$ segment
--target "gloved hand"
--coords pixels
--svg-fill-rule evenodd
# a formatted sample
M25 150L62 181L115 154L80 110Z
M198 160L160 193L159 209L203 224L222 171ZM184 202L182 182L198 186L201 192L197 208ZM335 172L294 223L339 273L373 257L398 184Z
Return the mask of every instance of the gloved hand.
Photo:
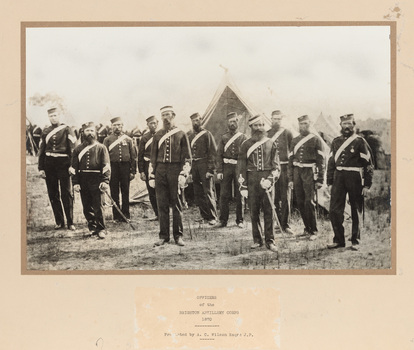
M240 193L243 198L247 198L248 196L248 190L246 189L242 189L244 190L240 190Z
M210 179L208 178L214 177L214 174L209 172L207 172L206 175L206 179Z
M367 187L363 187L362 192L362 196L364 196L364 197L368 195L370 193L370 189Z
M146 181L146 176L144 172L143 172L141 173L140 174L140 178L142 181Z
M149 185L151 188L155 188L155 179L150 179L149 181Z
M319 182L316 182L315 186L317 190L323 187L323 184Z
M191 168L190 163L188 162L186 162L183 167L182 173L183 171L184 175L184 176L188 176L190 172Z
M109 187L107 183L103 182L101 182L99 186L99 190L100 188L101 192L105 192L107 191Z
M135 177L135 174L131 173L130 174L130 177L129 178L131 182Z
M69 167L68 171L69 173L69 175L75 175L76 173L75 169L73 167Z
M178 183L180 188L185 188L186 186L186 177L182 174L180 174L178 178Z
M44 170L40 170L39 174L41 178L46 179L45 171Z
M292 190L293 190L294 186L293 182L289 182L288 185L289 189Z
M261 187L266 190L269 190L272 186L272 182L268 179L266 179L262 178L260 182Z
M218 173L217 176L217 180L221 181L222 179L223 181L223 173Z
M75 184L73 187L75 192L80 192L80 185L79 184Z

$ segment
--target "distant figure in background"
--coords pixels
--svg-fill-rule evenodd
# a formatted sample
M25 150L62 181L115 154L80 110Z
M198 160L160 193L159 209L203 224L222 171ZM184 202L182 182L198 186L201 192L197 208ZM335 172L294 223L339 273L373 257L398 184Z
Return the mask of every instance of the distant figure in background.
M104 139L110 134L110 128L107 126L103 124L99 124L96 129L97 129L97 141L101 143L103 143Z
M282 127L282 120L284 116L280 110L273 111L271 116L272 126L268 132L268 136L272 141L276 143L281 169L280 177L276 183L275 181L274 201L277 214L283 231L289 234L294 234L294 233L289 226L290 206L291 190L288 185L289 182L288 177L288 168L290 147L292 142L293 136L291 131Z
M40 150L39 149L39 146L42 134L42 129L38 126L35 124L33 127L33 129L32 134L35 146L36 151Z
M123 122L120 117L111 118L112 130L112 134L106 137L103 143L108 148L111 165L111 175L110 184L111 196L126 218L130 220L129 199L130 181L134 179L136 172L136 149L134 146L132 139L123 132ZM125 221L115 207L113 207L113 217L115 221L121 222ZM119 205L119 194L121 190L122 202L122 206Z
M157 132L153 137L151 156L152 173L150 175L149 185L154 188L155 186L160 228L159 239L153 246L160 246L170 241L170 223L169 208L172 207L173 217L173 236L176 244L183 247L185 244L183 240L182 205L178 195L179 185L182 187L188 177L191 167L191 156L188 139L185 133L176 127L174 122L175 114L172 106L166 106L161 108L161 117L163 124L163 128Z
M345 247L345 242L344 229L343 225L346 196L348 194L351 208L352 226L352 234L351 238L352 244L351 250L358 250L360 236L364 197L368 193L372 183L373 171L373 164L366 141L354 132L355 122L353 114L348 114L340 117L341 135L333 140L330 155L328 162L327 179L328 187L331 193L330 208L330 218L334 232L333 244L328 245L328 249L333 249Z
M216 162L217 148L214 138L210 132L202 127L201 122L201 117L199 113L195 113L190 116L193 128L193 131L189 133L189 139L192 156L192 166L191 170L194 190L194 197L200 211L201 217L211 225L216 225L217 221L216 198L214 186L214 177L216 170Z
M107 234L105 225L103 192L108 191L108 185L111 173L109 155L106 147L97 141L96 129L93 122L83 124L85 141L74 149L72 158L70 171L73 176L74 191L80 192L84 215L88 223L88 228L91 234L103 239Z
M146 120L149 131L142 135L139 145L138 150L138 172L139 170L141 180L145 181L149 195L150 202L156 217L150 221L158 221L158 210L155 189L149 186L149 172L152 145L154 136L158 127L158 119L154 116L150 116Z
M69 170L72 153L76 139L72 130L69 126L60 123L60 119L61 113L55 106L47 110L51 126L45 128L43 131L39 148L39 158L38 167L41 177L46 179L47 190L55 218L55 229L61 229L65 227L65 220L63 210L65 213L68 229L74 231L75 229L73 222L73 193L71 180Z
M232 112L227 115L227 123L228 131L223 136L218 146L217 163L217 179L221 180L220 189L220 208L219 227L223 227L227 226L229 215L229 203L232 196L233 188L235 189L236 213L236 223L238 227L243 228L243 210L242 203L237 176L237 162L241 145L247 138L244 134L238 131L238 118L236 113Z
M242 144L238 159L240 176L239 177L240 191L242 196L249 199L249 207L251 216L253 240L254 242L251 248L255 249L263 246L263 238L261 234L260 213L262 210L264 217L264 236L266 247L273 252L277 252L274 237L274 228L273 213L271 203L269 199L271 189L280 174L280 167L279 160L275 143L266 136L265 125L262 116L257 115L249 118L249 124L252 136Z
M322 187L324 179L325 165L322 141L315 135L310 132L310 121L309 116L305 115L298 118L300 135L294 138L291 144L288 171L289 187L295 190L296 201L305 227L303 235L309 235L309 240L315 240L317 232L316 213L316 208L314 200L316 191Z

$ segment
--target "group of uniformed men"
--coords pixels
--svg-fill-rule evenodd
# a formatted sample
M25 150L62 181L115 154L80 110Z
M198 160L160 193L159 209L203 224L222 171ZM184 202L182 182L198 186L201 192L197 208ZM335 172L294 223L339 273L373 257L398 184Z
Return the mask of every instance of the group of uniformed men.
M56 107L48 110L51 126L44 129L41 138L39 154L39 169L45 180L56 223L55 229L65 228L64 211L68 229L75 230L73 223L73 199L72 182L75 191L80 191L84 215L87 221L90 234L104 239L106 232L104 213L104 192L114 201L113 215L114 221L129 221L129 183L135 177L137 163L141 180L146 182L152 207L159 223L159 239L153 246L161 246L170 241L170 208L172 208L172 232L175 243L184 247L181 193L191 177L194 190L194 197L201 215L200 221L205 221L216 227L226 227L229 219L229 203L234 194L236 205L236 226L243 228L243 203L248 199L252 225L253 241L252 250L265 244L269 250L276 252L274 232L295 235L289 225L292 189L296 197L296 203L304 224L303 235L314 241L318 232L315 211L315 194L323 185L325 174L325 155L321 138L310 132L310 121L307 114L298 118L300 135L294 138L291 131L282 126L283 115L278 109L271 114L272 128L266 133L264 118L260 115L252 116L249 120L251 138L238 131L238 115L234 112L227 114L227 132L223 135L217 147L214 137L209 131L203 128L201 116L197 113L190 116L193 130L187 134L175 126L175 113L172 106L166 106L160 109L162 128L157 131L158 121L154 115L146 119L148 131L141 137L137 151L131 138L124 133L122 118L111 118L112 132L99 143L95 125L91 122L82 125L82 142L74 148L76 139L70 127L60 123L60 112ZM373 169L367 144L354 130L355 122L353 114L340 116L341 135L333 140L327 168L327 184L331 193L330 216L334 233L333 243L327 246L332 249L345 247L344 226L344 210L347 193L350 201L352 220L352 249L358 250L364 197L371 186ZM220 216L217 215L215 186L215 177L220 183ZM260 211L264 217L264 231L260 221ZM122 206L118 198L121 189Z

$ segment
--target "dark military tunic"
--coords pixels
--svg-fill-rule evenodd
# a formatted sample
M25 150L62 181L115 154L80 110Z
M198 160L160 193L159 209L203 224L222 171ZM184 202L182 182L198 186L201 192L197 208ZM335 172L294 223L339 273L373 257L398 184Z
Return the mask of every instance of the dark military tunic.
M57 125L59 126L52 125L44 129L41 138L39 149L39 157L38 170L45 170L47 189L55 219L56 225L64 226L65 222L63 212L64 210L68 227L73 224L73 191L69 172L70 160L76 139L73 132L70 127L64 124Z
M229 204L234 189L236 204L236 223L243 223L243 216L242 199L240 194L237 176L237 161L241 145L246 140L246 136L240 132L233 133L228 132L223 135L218 147L217 166L218 164L217 173L223 173L223 178L220 185L220 222L225 226L227 223L229 216Z
M348 194L351 208L352 224L352 234L351 239L354 244L357 244L360 237L361 223L360 216L362 215L363 205L362 187L370 188L372 183L373 171L373 165L367 143L363 138L354 134L350 137L346 137L342 135L334 139L331 146L330 156L328 161L327 180L327 184L332 186L331 192L330 213L330 218L334 232L334 242L339 244L345 246L344 228L343 225L346 194Z
M146 182L147 189L149 194L149 198L153 209L156 216L158 216L158 210L156 198L155 188L149 187L149 171L151 152L153 140L153 136L156 134L149 131L144 134L141 138L138 149L138 167L139 173L144 173L146 178L145 182Z
M105 146L96 142L90 146L86 141L75 148L72 157L71 171L73 175L73 184L79 184L81 188L81 197L84 215L88 223L89 230L96 233L105 229L104 210L103 205L104 201L103 194L98 187L102 183L109 183L111 171L108 151Z
M281 171L279 179L275 184L274 199L275 206L278 217L283 230L289 227L290 205L290 199L291 193L288 186L288 174L289 152L293 137L291 131L283 128L277 129L273 128L268 131L268 137L272 139L276 144L281 167Z
M261 187L260 182L262 178L271 180L273 182L275 178L280 171L280 167L276 144L270 139L266 137L262 140L257 142L251 138L245 141L241 146L238 160L239 166L239 181L241 190L247 189L252 226L252 230L254 243L263 244L263 239L260 233L259 226L261 226L259 215L262 209L264 216L264 226L265 242L268 249L270 244L274 244L273 219L272 208L265 190Z
M191 155L187 135L176 127L174 127L169 130L161 129L154 135L151 153L151 163L153 171L149 178L155 178L155 186L160 227L159 238L169 242L170 237L169 220L169 208L172 207L173 211L173 236L176 242L183 234L182 213L182 204L178 195L178 177L186 162L191 162Z
M291 143L288 171L288 176L289 182L293 182L297 205L301 214L302 219L305 226L305 231L310 234L315 234L317 231L315 212L315 204L314 200L315 194L315 181L322 184L324 179L325 165L324 154L322 142L315 134L308 134L306 135L300 135L294 138Z
M192 157L192 170L191 168L195 200L199 208L201 216L206 220L217 220L216 200L213 177L206 178L207 173L214 175L216 168L216 163L217 147L213 136L208 130L202 129L198 132L193 131L189 133L189 139Z
M111 195L117 205L125 216L126 218L130 219L129 202L130 174L136 174L136 149L131 138L122 132L120 135L111 134L105 138L103 144L108 148L111 165L111 174L110 185ZM117 208L113 207L113 216L114 220L124 221L124 220L116 209ZM122 206L119 205L119 193L121 189L122 201Z

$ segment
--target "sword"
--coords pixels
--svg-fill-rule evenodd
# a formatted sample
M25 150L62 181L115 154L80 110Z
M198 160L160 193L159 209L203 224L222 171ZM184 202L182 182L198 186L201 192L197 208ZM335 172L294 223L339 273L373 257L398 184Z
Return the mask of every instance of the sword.
M276 222L278 226L282 233L283 233L280 222L278 218L274 204L272 201L271 194L270 195L271 190L269 189L270 190L265 190L266 193L270 203L274 219Z
M129 218L128 220L119 208L113 199L110 195L107 190L103 192L108 196L108 198L111 200L112 204L116 209L123 219L130 225L133 230L136 230L134 226L132 224Z

